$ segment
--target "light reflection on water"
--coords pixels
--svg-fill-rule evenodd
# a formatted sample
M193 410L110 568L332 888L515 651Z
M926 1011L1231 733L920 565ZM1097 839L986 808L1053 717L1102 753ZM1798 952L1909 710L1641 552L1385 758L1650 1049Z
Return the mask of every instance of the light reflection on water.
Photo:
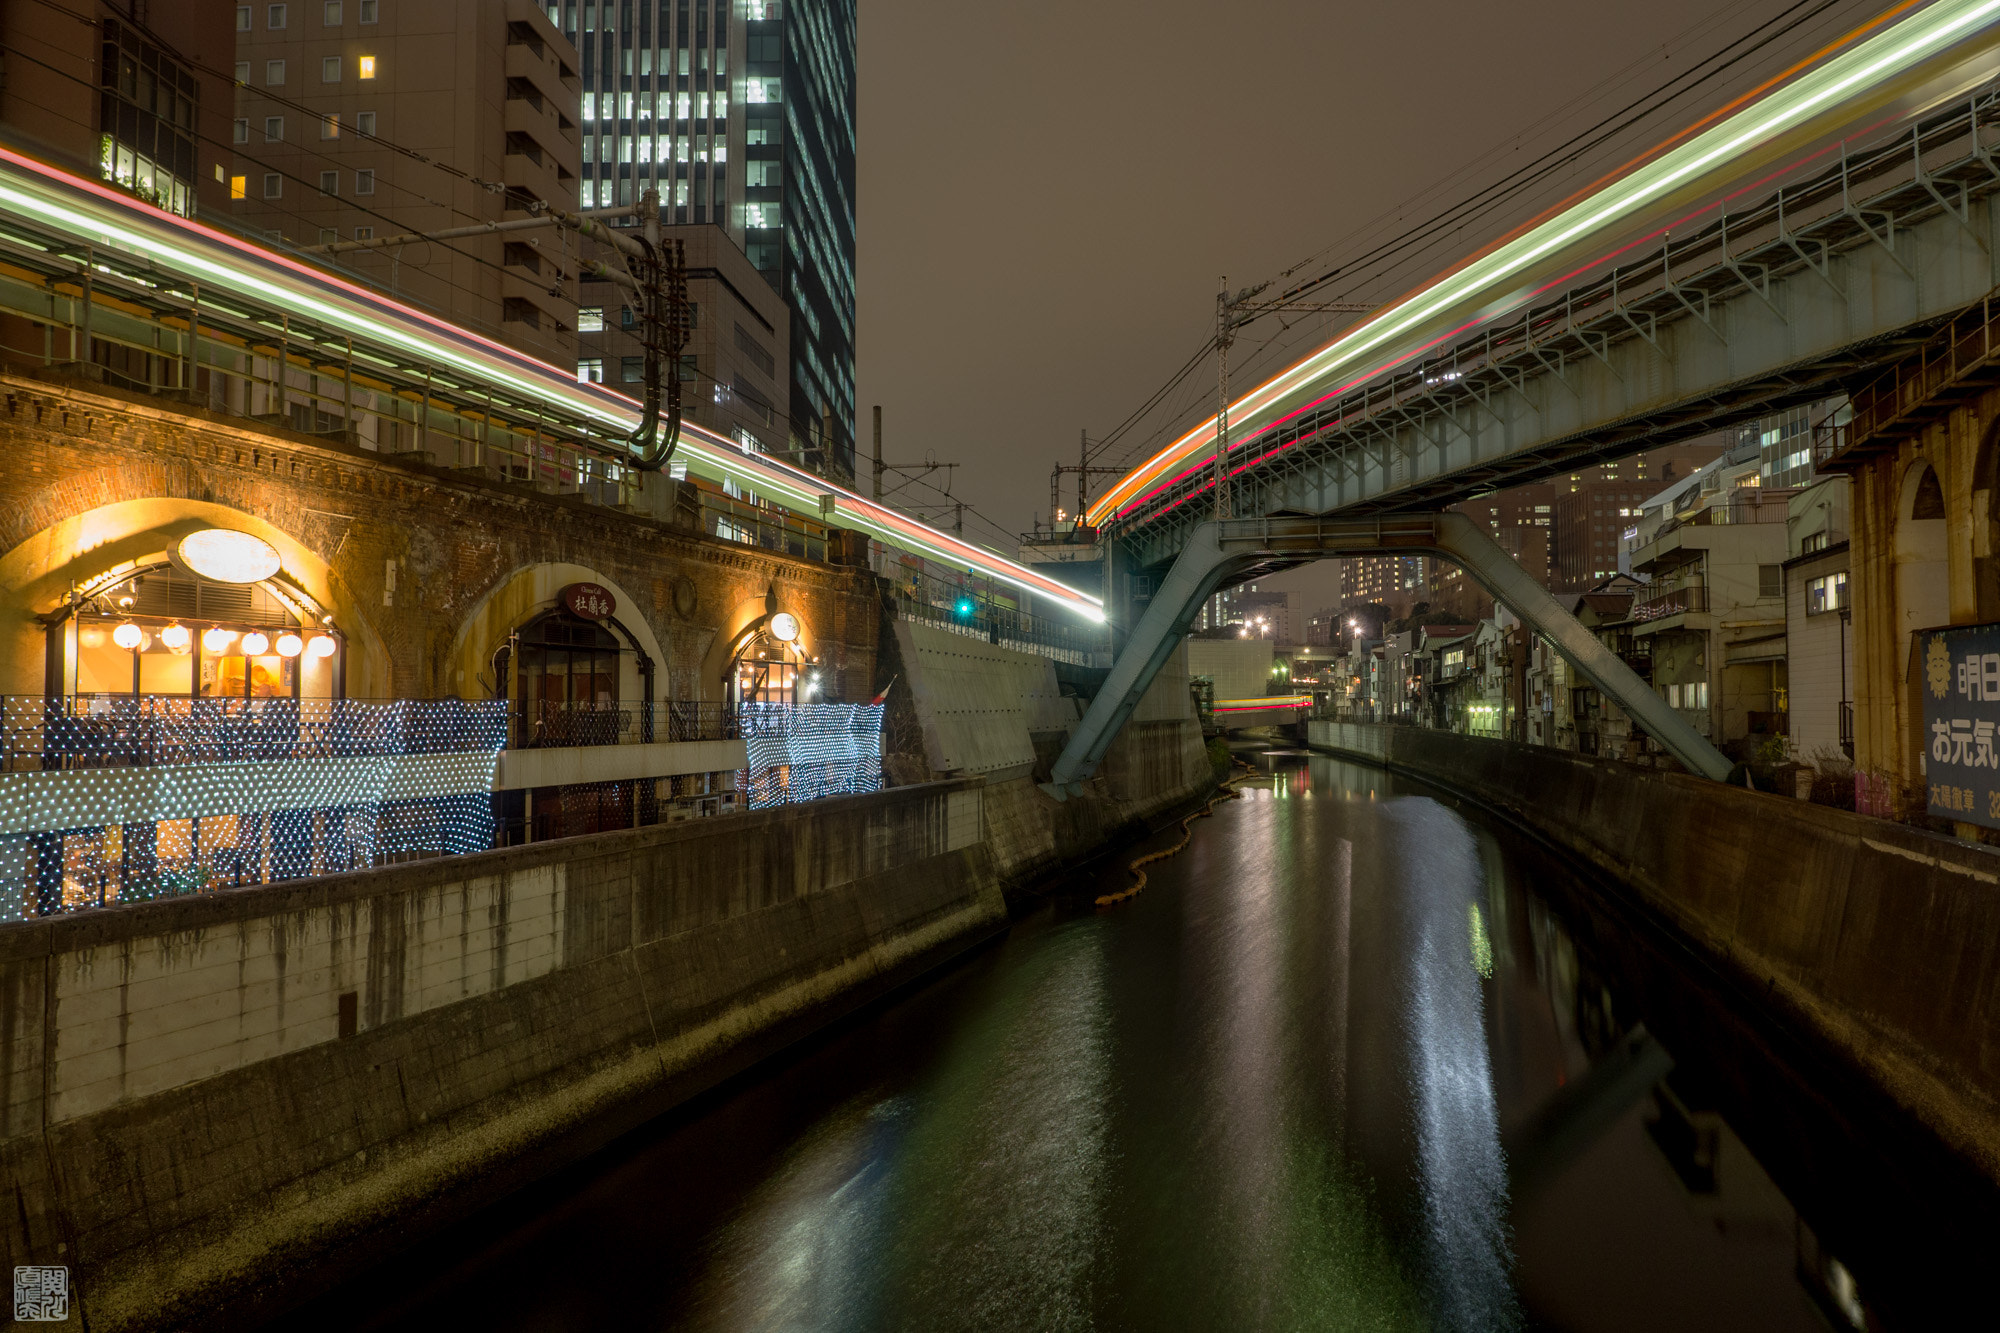
M1179 1329L1821 1328L1796 1275L1799 1231L1783 1197L1717 1116L1689 1102L1686 1119L1719 1154L1721 1177L1689 1184L1676 1120L1662 1138L1668 1061L1620 1007L1491 833L1426 795L1399 794L1382 774L1315 757L1198 822L1186 853L1152 866L1150 887L1123 907L1090 912L1097 884L1018 923L1006 940L822 1041L788 1055L593 1172L416 1290L344 1327L464 1325L495 1329L678 1328L741 1331ZM1536 1171L1510 1188L1510 1167L1524 1160Z

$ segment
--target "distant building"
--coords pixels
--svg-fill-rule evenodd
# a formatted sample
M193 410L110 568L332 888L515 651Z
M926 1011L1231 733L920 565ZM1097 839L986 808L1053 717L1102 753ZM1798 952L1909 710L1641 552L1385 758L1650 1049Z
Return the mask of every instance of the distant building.
M1843 475L1831 475L1795 492L1788 503L1788 557L1784 563L1789 738L1792 756L1821 770L1852 762L1854 750L1853 688L1854 674L1850 586L1850 479Z
M453 0L296 0L234 6L236 87L230 191L238 223L303 247L527 219L543 206L576 211L581 167L579 53L541 6L520 0L474 4ZM337 263L451 320L548 362L568 366L575 362L578 247L566 232L549 227L342 253ZM154 4L155 13L184 7Z
M228 149L234 92L229 73L234 66L238 10L221 4L146 4L133 0L85 0L56 9L33 0L0 0L0 29L9 47L4 81L0 81L0 118L12 143L67 169L139 195L178 215L219 221L229 213Z

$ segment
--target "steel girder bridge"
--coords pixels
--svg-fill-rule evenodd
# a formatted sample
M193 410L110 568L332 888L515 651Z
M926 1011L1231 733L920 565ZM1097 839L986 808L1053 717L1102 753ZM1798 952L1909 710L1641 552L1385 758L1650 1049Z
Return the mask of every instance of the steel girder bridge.
M1088 515L1112 545L1115 619L1128 633L1111 675L1055 766L1049 790L1060 798L1086 779L1207 598L1221 587L1329 555L1401 550L1451 558L1551 642L1690 770L1723 778L1730 763L1471 524L1439 510L1464 500L1679 441L1843 392L2000 287L2000 158L2000 2L1937 3L1886 27L1872 25L1790 80L1705 121L1608 182L1494 244L1231 404L1232 432L1218 457L1216 422L1206 421L1114 484ZM1134 599L1135 575L1158 586L1150 599ZM1272 519L1267 542L1244 520Z

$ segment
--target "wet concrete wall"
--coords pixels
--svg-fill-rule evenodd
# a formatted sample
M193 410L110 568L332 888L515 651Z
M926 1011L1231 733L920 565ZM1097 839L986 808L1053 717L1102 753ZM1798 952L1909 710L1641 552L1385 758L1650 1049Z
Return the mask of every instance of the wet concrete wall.
M1467 794L1597 867L1607 883L1683 938L1736 987L1737 1002L1770 1008L1802 1036L1864 1074L1869 1083L1937 1134L1948 1150L1990 1180L2000 1181L2000 852L1877 819L1707 781L1544 748L1417 728L1314 721L1308 731L1314 747L1361 756Z
M393 1245L396 1229L465 1210L671 1106L783 1040L998 929L1006 915L983 829L981 782L932 784L730 817L560 841L302 883L186 898L0 927L0 1251L10 1263L66 1264L91 1329L225 1325L257 1312L260 1293L324 1279Z

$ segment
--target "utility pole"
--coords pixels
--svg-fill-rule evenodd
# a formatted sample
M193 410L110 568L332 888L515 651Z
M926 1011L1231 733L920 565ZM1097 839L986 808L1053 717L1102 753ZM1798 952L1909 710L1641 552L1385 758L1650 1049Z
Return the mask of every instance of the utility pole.
M1281 298L1257 303L1253 299L1271 284L1267 281L1230 295L1227 277L1221 278L1217 299L1218 403L1215 451L1215 516L1219 521L1231 517L1227 457L1229 446L1229 392L1228 358L1235 330L1266 313L1282 311L1367 314L1379 307L1364 303L1336 302L1302 302Z
M882 456L882 405L874 405L873 410L873 454L872 467L873 477L872 498L878 502L883 498L883 477L885 469Z

